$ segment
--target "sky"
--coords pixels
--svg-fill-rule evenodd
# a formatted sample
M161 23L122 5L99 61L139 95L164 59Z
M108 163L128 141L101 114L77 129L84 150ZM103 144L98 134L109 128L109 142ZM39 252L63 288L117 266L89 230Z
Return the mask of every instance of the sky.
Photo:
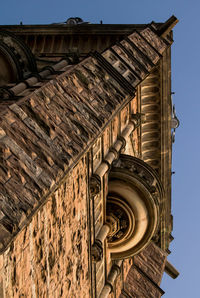
M200 29L200 1L194 0L125 0L121 1L115 0L103 0L99 1L93 0L73 0L69 1L65 0L33 0L1 0L0 13L0 24L18 24L22 21L25 24L47 24L66 21L70 17L81 17L84 21L88 21L92 23L99 23L101 19L104 24L120 24L148 23L153 20L156 22L164 22L173 14L180 20L174 29L174 43L172 47L172 81L173 101L176 107L176 112L180 122L180 126L176 131L176 138L173 147L173 170L175 173L172 177L172 213L174 217L174 223L173 236L175 238L170 247L171 253L167 259L180 271L180 275L175 281L165 274L161 286L165 293L164 298L200 298L199 289L200 278L199 269L200 236L199 229L200 225L199 220L200 209L199 182L199 177L200 157L199 150L200 146L199 119L200 104L199 95L199 90L200 82L199 78L200 62L199 56L200 52L200 34L198 33Z

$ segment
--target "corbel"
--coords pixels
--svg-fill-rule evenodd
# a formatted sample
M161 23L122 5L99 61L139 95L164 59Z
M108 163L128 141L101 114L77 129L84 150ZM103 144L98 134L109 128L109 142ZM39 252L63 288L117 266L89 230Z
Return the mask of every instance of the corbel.
M102 242L98 239L97 238L91 248L92 260L92 261L96 263L97 262L101 261L103 257L103 246Z
M100 191L101 189L101 180L99 176L95 174L94 173L90 179L89 184L90 195L93 196L97 195Z

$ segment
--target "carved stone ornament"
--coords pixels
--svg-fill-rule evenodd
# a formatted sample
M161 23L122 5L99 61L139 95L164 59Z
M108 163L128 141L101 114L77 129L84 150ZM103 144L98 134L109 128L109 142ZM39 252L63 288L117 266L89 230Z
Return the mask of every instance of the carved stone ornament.
M107 198L107 204L106 211L107 215L106 218L106 222L109 226L110 227L110 231L108 235L108 242L111 243L116 243L121 241L119 240L126 238L130 230L134 224L134 215L129 207L123 200L123 198L117 198L115 194L110 194Z
M106 222L110 227L110 231L108 235L108 247L110 251L112 259L121 259L130 257L140 252L143 248L147 246L150 241L157 231L163 198L164 195L162 185L156 172L148 165L140 159L127 155L121 154L118 160L114 162L109 176L109 181L106 212Z
M137 114L132 114L131 117L131 121L134 123L135 127L136 128L140 126L142 122L143 123L145 120L145 115L140 113L135 113Z
M98 262L102 260L103 256L103 249L102 242L99 240L95 240L94 244L93 244L91 249L92 259L93 262Z
M93 196L97 195L100 191L101 187L101 182L100 178L96 175L93 175L90 179L89 185L90 189L90 195Z

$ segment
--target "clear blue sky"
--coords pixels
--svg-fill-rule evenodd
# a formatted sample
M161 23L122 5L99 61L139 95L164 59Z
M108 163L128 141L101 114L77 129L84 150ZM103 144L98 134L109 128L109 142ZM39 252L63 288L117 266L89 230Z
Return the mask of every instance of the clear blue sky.
M45 24L64 21L70 17L76 16L81 17L84 21L88 21L94 23L99 23L101 19L105 23L120 23L124 24L147 23L153 20L157 22L164 21L174 14L180 21L176 26L174 30L174 38L175 42L172 48L172 91L177 92L173 97L176 108L177 114L181 124L176 133L176 141L173 147L173 169L176 173L173 177L172 185L173 191L173 204L174 226L173 235L175 239L172 243L170 248L172 252L168 259L182 274L174 281L165 274L162 284L162 288L166 291L165 298L196 298L200 297L199 286L200 282L199 277L199 268L200 263L198 255L200 251L199 213L200 215L199 176L200 157L199 150L200 144L199 135L199 112L200 108L199 91L200 82L199 78L200 62L199 58L200 52L200 36L199 32L200 26L200 1L194 0L127 0L121 1L115 0L73 0L69 1L59 0L55 1L49 0L1 0L0 17L0 24L19 24L21 20L25 24Z

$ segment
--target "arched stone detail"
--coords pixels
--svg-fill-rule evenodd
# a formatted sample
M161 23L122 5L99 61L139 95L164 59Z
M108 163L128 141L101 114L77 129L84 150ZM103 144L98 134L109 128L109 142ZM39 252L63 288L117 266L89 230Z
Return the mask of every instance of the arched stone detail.
M107 218L107 224L111 227L107 238L108 242L108 246L112 259L120 259L127 258L139 253L142 249L148 245L150 241L157 231L163 198L163 189L157 173L147 164L140 159L127 155L121 154L118 160L114 162L109 177L109 186L108 190L106 214Z
M22 80L28 76L32 72L36 72L37 68L35 60L33 54L29 48L21 39L10 32L4 31L0 31L0 87L7 84L16 82Z

